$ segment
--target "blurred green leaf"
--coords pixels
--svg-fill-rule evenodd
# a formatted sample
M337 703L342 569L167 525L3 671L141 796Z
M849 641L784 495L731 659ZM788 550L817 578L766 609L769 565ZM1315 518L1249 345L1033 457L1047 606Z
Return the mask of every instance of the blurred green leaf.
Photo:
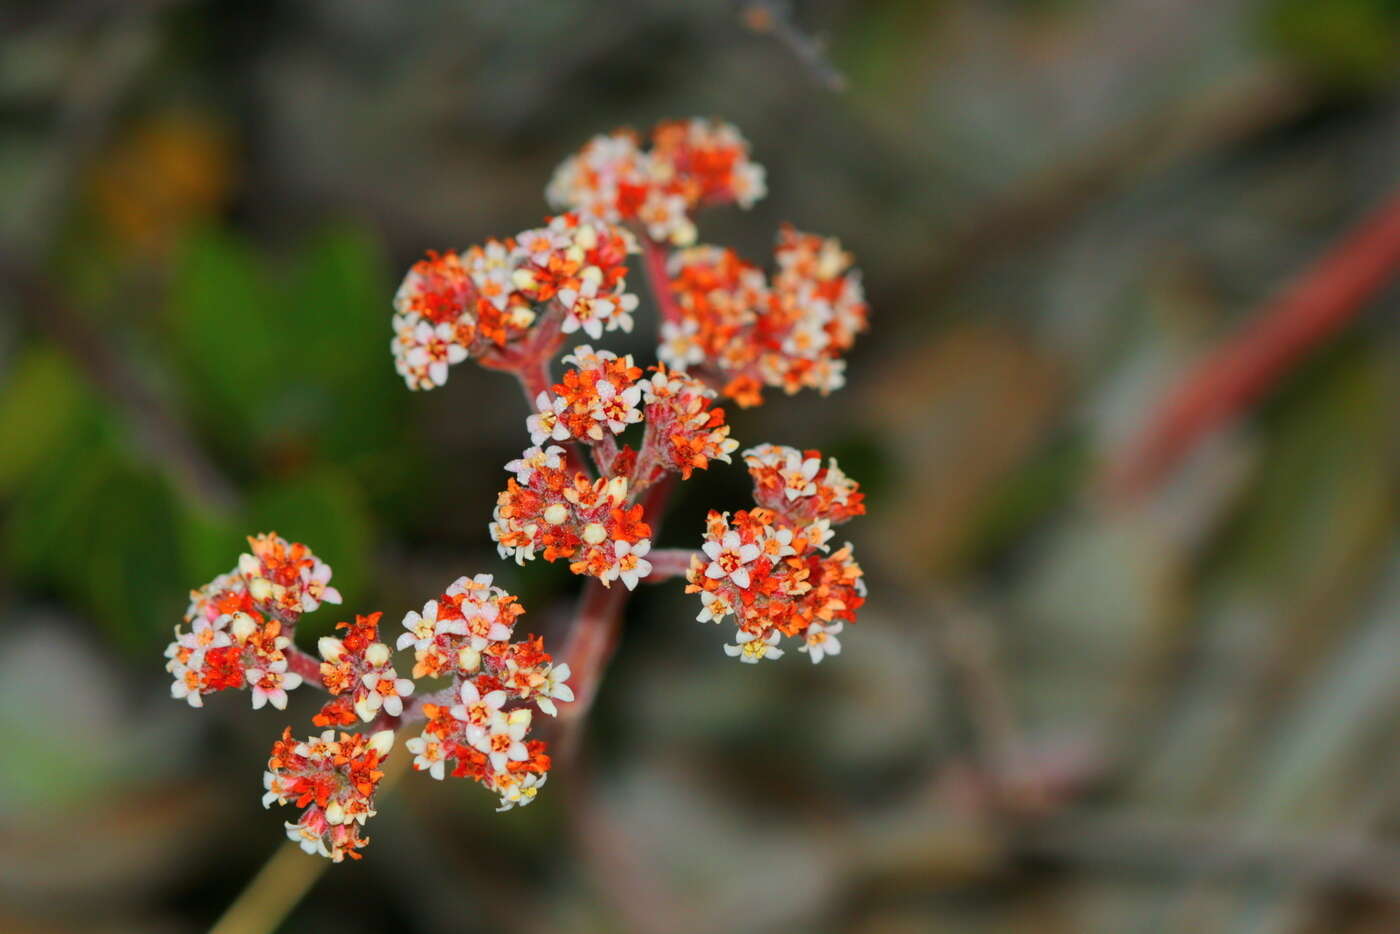
M167 638L170 628L180 620L188 586L176 578L183 571L178 544L178 513L169 488L155 475L122 467L111 474L95 494L89 528L88 563L80 580L96 619L110 629L113 639L138 654Z
M242 517L233 518L208 512L196 507L186 507L180 511L178 518L177 539L180 551L183 582L192 589L233 568L238 554L245 548L244 537L247 533Z
M146 650L176 622L184 599L176 526L177 510L170 489L156 475L123 462L105 424L96 424L57 449L15 502L5 529L5 551L8 562L17 572L64 588L107 629L114 641L135 650Z
M328 628L336 621L360 608L368 577L373 537L372 518L358 486L345 472L333 467L322 467L293 479L275 483L256 492L251 503L249 533L275 531L290 540L303 542L334 569L333 583L341 592L345 600L344 609L320 613L312 628Z
M291 275L288 290L289 305L295 311L288 320L290 343L297 355L285 363L298 392L287 397L304 400L303 408L283 425L286 430L313 434L323 456L352 457L384 448L398 431L398 415L407 399L391 366L388 350L388 297L391 293L380 251L372 238L352 228L328 228L302 251Z
M0 438L7 439L0 447L0 496L9 496L50 458L58 447L71 438L82 418L92 413L92 400L79 373L61 353L46 345L31 347L17 362L10 380L0 395Z
M242 240L229 234L201 231L186 242L176 265L170 303L171 329L193 405L206 422L224 426L218 437L236 445L238 439L258 436L270 400L277 391L287 344L285 311L268 282L255 254Z
M77 575L89 541L87 533L97 495L117 466L117 459L111 447L103 442L100 426L92 426L90 430L79 433L56 449L16 498L4 528L6 562L20 574L62 579Z
M1366 87L1386 81L1400 70L1400 2L1392 0L1278 0L1268 12L1267 30L1270 41L1323 80L1346 87Z
M1263 585L1287 591L1278 597L1286 601L1289 592L1303 593L1326 577L1368 531L1376 516L1388 507L1393 460L1389 455L1393 438L1393 408L1388 381L1374 353L1353 342L1307 370L1266 421L1271 434L1261 473L1239 521L1239 555L1245 567Z
M1021 539L1042 518L1069 500L1084 478L1089 462L1088 448L1082 437L1060 439L1044 447L1012 474L1004 484L999 485L990 501L982 507L966 546L967 555L974 561L991 556Z

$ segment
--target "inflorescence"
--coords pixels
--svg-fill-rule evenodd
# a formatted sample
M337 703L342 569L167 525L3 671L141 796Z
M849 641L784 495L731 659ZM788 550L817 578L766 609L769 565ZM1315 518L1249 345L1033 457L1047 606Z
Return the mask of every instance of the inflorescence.
M736 639L723 650L746 663L781 657L786 636L815 663L840 652L839 634L865 601L865 585L850 543L832 548L833 528L866 511L859 486L818 452L764 444L742 452L754 482L754 506L735 512L710 511L699 551L652 549L669 482L730 461L738 448L719 398L756 406L764 388L834 390L845 383L843 358L869 317L859 275L839 241L781 228L771 278L724 247L695 246L697 210L727 203L747 208L765 193L764 173L733 126L688 119L656 126L646 150L630 130L596 137L556 170L545 195L560 213L512 237L457 251L430 252L410 269L394 299L392 355L410 390L443 386L452 366L468 359L516 374L533 408L523 425L531 445L512 461L488 529L502 559L560 561L605 589L680 576L700 599L700 622L736 622ZM197 590L166 654L174 696L198 708L214 692L247 688L254 708L287 709L289 691L308 683L329 695L311 721L322 732L297 741L288 727L274 744L264 779L264 804L293 804L302 811L287 833L309 853L357 860L397 731L419 723L421 731L404 743L417 771L470 778L499 796L501 811L534 801L552 765L545 741L530 737L536 710L552 717L576 698L571 676L593 685L602 661L591 657L577 674L546 652L540 637L515 638L522 605L484 574L460 578L405 618L393 646L379 638L380 612L358 615L318 641L318 659L294 645L300 616L342 599L330 584L331 569L307 548L271 533L252 537L236 568ZM611 331L631 332L640 299L628 287L629 257L641 253L659 315L658 365L643 368L630 356L578 343L556 382L550 364L571 335L598 341ZM569 639L610 620L582 612ZM411 677L401 675L394 655L413 649ZM421 678L445 680L447 687L426 693L417 690Z

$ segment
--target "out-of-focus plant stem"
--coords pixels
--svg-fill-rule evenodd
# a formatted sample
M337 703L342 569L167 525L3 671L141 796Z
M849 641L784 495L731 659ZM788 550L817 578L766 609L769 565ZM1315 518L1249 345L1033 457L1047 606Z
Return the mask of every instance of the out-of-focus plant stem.
M681 320L681 312L671 290L666 269L668 251L664 245L657 243L644 233L639 236L642 246L643 265L650 290L662 321L677 322Z
M570 684L574 691L575 701L560 706L557 750L560 757L567 760L576 750L582 723L590 710L603 676L620 638L623 613L630 592L618 581L609 588L596 580L589 580L584 589L574 623L560 654L571 668ZM661 520L674 480L669 476L650 488L643 499L644 519L651 526L653 538L658 534Z
M647 557L652 565L652 571L644 580L651 583L661 582L684 575L689 568L692 558L700 555L700 552L687 549L656 549L651 551Z
M1253 316L1238 332L1207 355L1166 396L1136 442L1108 466L1105 485L1111 496L1131 500L1149 493L1204 435L1241 414L1267 393L1308 352L1332 336L1359 313L1368 301L1400 273L1400 188L1396 188L1383 205L1302 273L1288 289Z
M286 840L263 866L236 899L210 929L210 934L270 934L281 926L288 915L332 863L325 858L304 853L297 844ZM402 754L388 758L378 792L382 795L389 792L406 770L410 757Z

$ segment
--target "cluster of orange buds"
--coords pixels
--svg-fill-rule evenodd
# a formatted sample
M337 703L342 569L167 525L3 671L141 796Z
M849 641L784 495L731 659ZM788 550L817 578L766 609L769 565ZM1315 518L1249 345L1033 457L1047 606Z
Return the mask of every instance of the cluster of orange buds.
M328 584L332 574L330 567L315 556L307 546L299 543L289 543L274 532L249 537L250 552L239 556L238 569L254 601L268 612L286 619L293 619L300 614L314 611L324 602L338 604L342 601L339 592Z
M512 557L521 564L542 552L546 561L569 559L572 572L595 577L607 586L620 579L629 590L650 573L650 530L636 496L670 470L688 477L714 460L727 462L739 443L730 437L723 410L710 405L715 393L697 380L659 367L647 378L631 358L584 345L563 359L574 364L551 389L538 393L535 412L525 420L533 445L505 466L514 476L499 497L490 532L502 557ZM579 442L592 446L603 476L595 479L570 467L565 449L548 441ZM625 446L618 451L615 437L632 425L645 422L641 453Z
M549 441L577 441L591 445L607 442L633 424L646 423L640 463L629 448L615 455L610 448L598 453L612 476L627 475L644 488L668 470L680 472L687 480L695 469L705 469L713 459L727 463L739 443L730 437L724 411L711 405L716 393L697 379L656 366L647 378L629 355L620 357L608 351L595 351L585 344L563 359L575 364L550 391L542 391L535 399L536 412L528 417L526 424L533 446L505 466L523 484L528 484L535 468L559 468L563 462L563 449L557 446L539 447Z
M481 670L483 653L495 657L505 651L513 634L515 622L524 610L515 597L492 583L493 575L479 574L472 578L462 577L453 582L440 597L426 602L421 612L411 611L405 615L397 645L399 649L413 648L415 653L414 677L473 677Z
M743 453L755 482L756 508L733 514L710 511L701 554L692 557L687 574L687 592L700 594L702 609L696 620L720 623L733 613L738 627L735 644L725 646L726 653L750 664L785 654L778 646L783 636L801 639L800 649L815 663L840 652L839 633L864 603L866 591L860 567L854 562L850 543L831 553L832 523L841 523L866 511L858 485L843 474L833 458L823 469L820 453L766 444Z
M304 809L298 821L286 823L287 836L309 854L318 854L339 863L346 857L361 859L360 851L370 840L360 833L367 819L375 815L374 793L384 774L381 765L394 744L393 730L383 730L370 735L328 731L299 742L292 737L290 728L285 728L281 738L274 743L264 777L263 806L294 804Z
M642 454L632 474L643 484L653 483L666 471L679 472L685 480L697 469L707 469L711 461L731 462L731 456L740 443L731 437L724 409L714 406L715 391L695 378L683 373L668 370L664 364L653 368L651 376L641 382L647 438L642 445Z
M469 358L509 352L532 334L582 331L596 339L606 330L631 330L638 299L626 291L627 254L638 251L634 237L622 227L570 213L547 219L545 226L527 230L503 241L493 240L462 252L431 252L409 270L395 297L391 346L396 368L411 389L430 389L445 383L450 366Z
M409 739L405 745L414 756L414 768L440 780L445 778L448 761L455 762L451 775L473 779L501 797L500 811L531 802L546 779L551 764L544 741L528 739L535 708L552 716L557 713L556 701L573 701L573 693L566 682L570 675L568 664L555 664L538 637L516 642L488 641L480 651L464 646L460 651L469 657L470 676L457 672L451 704L425 704L422 711L426 722L421 735Z
M607 585L620 578L630 590L652 570L645 556L651 548L651 528L643 519L643 505L631 503L628 477L617 476L590 479L584 472L572 472L562 466L553 466L527 452L522 460L530 462L516 474L525 480L510 479L500 495L489 530L501 556L523 564L541 552L546 561L568 559L574 574L592 576ZM551 448L550 460L562 464L562 449Z
M576 210L615 223L632 223L642 226L654 241L682 246L694 243L697 231L691 215L702 206L735 203L746 209L766 194L764 168L749 159L749 145L733 125L696 118L663 122L652 130L650 150L643 150L636 134L629 129L596 136L557 168L546 190L546 199L557 209Z
M777 270L771 278L727 249L704 245L677 252L669 262L670 287L676 300L660 327L659 359L676 369L696 368L714 373L725 395L745 407L761 403L763 386L779 388L790 394L809 387L826 394L844 385L844 354L867 325L868 311L858 270L851 269L852 259L837 240L804 233L785 225L780 231L775 252Z
M252 552L241 555L237 567L190 594L190 603L183 620L190 630L175 627L174 640L166 647L167 669L172 675L171 695L199 708L205 695L228 689L249 688L254 709L270 704L281 710L287 706L287 692L301 685L304 676L287 668L291 629L301 614L318 608L322 602L340 603L340 594L329 583L332 570L304 545L288 542L272 532L248 538Z
M399 676L392 662L392 653L388 645L378 640L378 624L382 614L376 611L368 615L357 615L354 623L342 622L337 624L337 631L346 630L342 637L326 636L318 640L318 650L323 660L319 668L322 685L332 698L312 720L318 726L347 726L359 720L370 723L382 712L393 717L402 716L404 699L413 694L414 682Z
M545 780L550 764L543 742L526 739L533 716L530 704L551 715L557 714L555 700L572 701L568 664L555 665L538 637L511 642L515 621L523 612L516 598L492 584L492 575L458 578L440 597L404 617L398 648L414 647L416 654L415 676L453 677L452 704L424 704L423 713L426 723L423 733L404 744L414 756L414 768L442 780L448 760L456 760L453 775L473 778L502 797L502 809L529 803Z

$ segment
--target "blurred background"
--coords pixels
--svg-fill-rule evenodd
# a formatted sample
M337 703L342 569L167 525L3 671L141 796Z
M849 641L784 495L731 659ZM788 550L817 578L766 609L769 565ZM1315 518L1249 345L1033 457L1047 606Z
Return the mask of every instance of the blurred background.
M317 701L300 691L286 717L217 695L201 713L170 700L161 652L192 588L233 565L245 534L274 528L330 561L349 610L383 609L392 621L462 573L491 572L529 608L528 629L557 633L579 587L564 568L499 562L485 530L504 465L522 447L524 404L509 378L461 365L441 391L410 395L390 366L388 303L402 271L427 248L462 246L537 223L550 169L596 131L707 114L738 124L768 172L770 196L749 213L725 208L700 217L701 236L763 261L779 222L841 237L864 270L874 323L849 360L849 388L825 400L809 393L732 414L737 439L822 447L867 488L871 514L847 526L873 593L841 656L815 669L797 654L757 667L734 665L677 584L639 589L585 741L586 763L551 782L535 807L501 816L478 786L409 776L382 801L365 861L326 870L293 859L226 930L784 932L1372 932L1400 930L1400 417L1400 293L1386 285L1400 261L1400 4L1392 0L1015 0L724 2L57 2L5 5L0 35L0 931L160 932L207 930L280 847L284 814L258 807L266 749L286 721L305 727ZM748 503L746 474L714 469L684 485L658 544L693 546L705 510ZM642 315L638 333L607 345L651 360L655 324ZM342 617L326 607L301 626L306 645ZM311 885L283 922L278 906Z

